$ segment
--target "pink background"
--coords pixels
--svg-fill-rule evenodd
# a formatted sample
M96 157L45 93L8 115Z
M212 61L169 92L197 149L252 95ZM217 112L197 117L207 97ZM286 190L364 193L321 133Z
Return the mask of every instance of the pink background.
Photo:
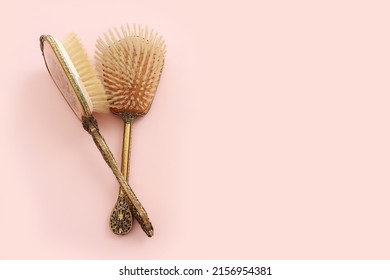
M345 259L390 259L390 175L390 72L389 1L167 1L26 1L7 1L1 8L1 113L0 259ZM47 73L39 48L38 37L44 33L60 38L70 31L77 32L92 57L96 38L109 28L128 23L147 24L164 37L167 45L166 63L154 103L148 115L135 122L130 183L147 210L155 228L155 237L148 239L137 223L129 235L120 237L109 232L108 219L117 195L118 185L89 136L68 107ZM98 116L101 131L118 160L121 152L122 120L110 114Z

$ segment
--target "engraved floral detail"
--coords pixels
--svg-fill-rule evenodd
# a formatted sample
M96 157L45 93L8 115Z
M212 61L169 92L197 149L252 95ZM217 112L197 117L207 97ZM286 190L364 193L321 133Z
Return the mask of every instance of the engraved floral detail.
M111 229L115 234L122 235L126 234L131 230L132 226L132 216L130 208L125 198L125 196L120 195L114 208L111 215L110 222Z

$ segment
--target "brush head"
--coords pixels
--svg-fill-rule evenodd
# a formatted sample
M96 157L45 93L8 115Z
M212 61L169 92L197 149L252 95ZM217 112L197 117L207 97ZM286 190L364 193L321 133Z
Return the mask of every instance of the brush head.
M164 56L166 51L163 39L154 32L140 26L133 26L133 29L128 25L122 27L120 31L115 29L103 34L104 39L100 37L97 41L96 47L97 47L96 55L97 65L96 67L105 89L110 108L115 113L129 113L135 116L144 115L149 111L159 82L164 62Z
M78 36L74 33L70 33L61 41L70 58L75 68L81 79L81 81L88 95L91 100L93 108L93 112L99 112L104 113L108 112L108 104L103 85L102 84L83 46Z
M83 116L89 116L94 112L108 112L108 103L106 99L103 87L79 40L76 35L72 33L67 36L62 42L49 35L44 35L40 37L41 48L47 68L52 78L62 94L78 118L81 120Z

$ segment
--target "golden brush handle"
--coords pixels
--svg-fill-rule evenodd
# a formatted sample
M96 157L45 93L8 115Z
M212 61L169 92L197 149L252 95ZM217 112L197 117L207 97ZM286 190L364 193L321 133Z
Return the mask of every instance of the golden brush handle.
M149 237L153 237L153 228L151 223L146 212L125 179L121 173L117 164L103 137L101 135L98 128L97 122L93 116L83 117L82 121L84 129L89 133L90 133L94 141L101 153L106 162L110 167L118 181L120 185L123 189L131 203L131 212L132 212L144 231Z
M122 149L122 158L121 165L122 169L121 170L123 175L127 180L129 176L129 164L131 148L131 140L132 128L133 118L134 117L124 118L123 144Z
M126 199L126 195L124 189L120 185L118 197L115 205L111 213L110 221L110 225L111 229L115 234L122 235L127 234L131 230L132 226L132 222L131 203ZM133 117L123 117L124 122L123 143L122 151L121 172L124 178L128 181L129 173L129 164L131 144L131 132Z

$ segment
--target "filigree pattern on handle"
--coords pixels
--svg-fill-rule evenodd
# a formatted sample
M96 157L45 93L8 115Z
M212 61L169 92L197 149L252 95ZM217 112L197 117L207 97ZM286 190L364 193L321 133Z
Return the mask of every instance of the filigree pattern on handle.
M117 179L117 180L122 187L126 195L126 197L130 202L132 211L131 211L141 226L141 227L148 237L152 237L154 233L153 227L145 210L131 188L123 176L115 160L104 139L101 135L99 131L97 123L95 118L91 115L92 116L83 116L82 121L84 129L91 135L95 143L102 155L104 159L111 169Z
M110 218L110 227L113 232L114 233L120 235L124 235L128 233L131 229L132 227L132 217L131 210L129 206L128 202L125 197L125 195L119 195L116 203L115 206L112 211Z

